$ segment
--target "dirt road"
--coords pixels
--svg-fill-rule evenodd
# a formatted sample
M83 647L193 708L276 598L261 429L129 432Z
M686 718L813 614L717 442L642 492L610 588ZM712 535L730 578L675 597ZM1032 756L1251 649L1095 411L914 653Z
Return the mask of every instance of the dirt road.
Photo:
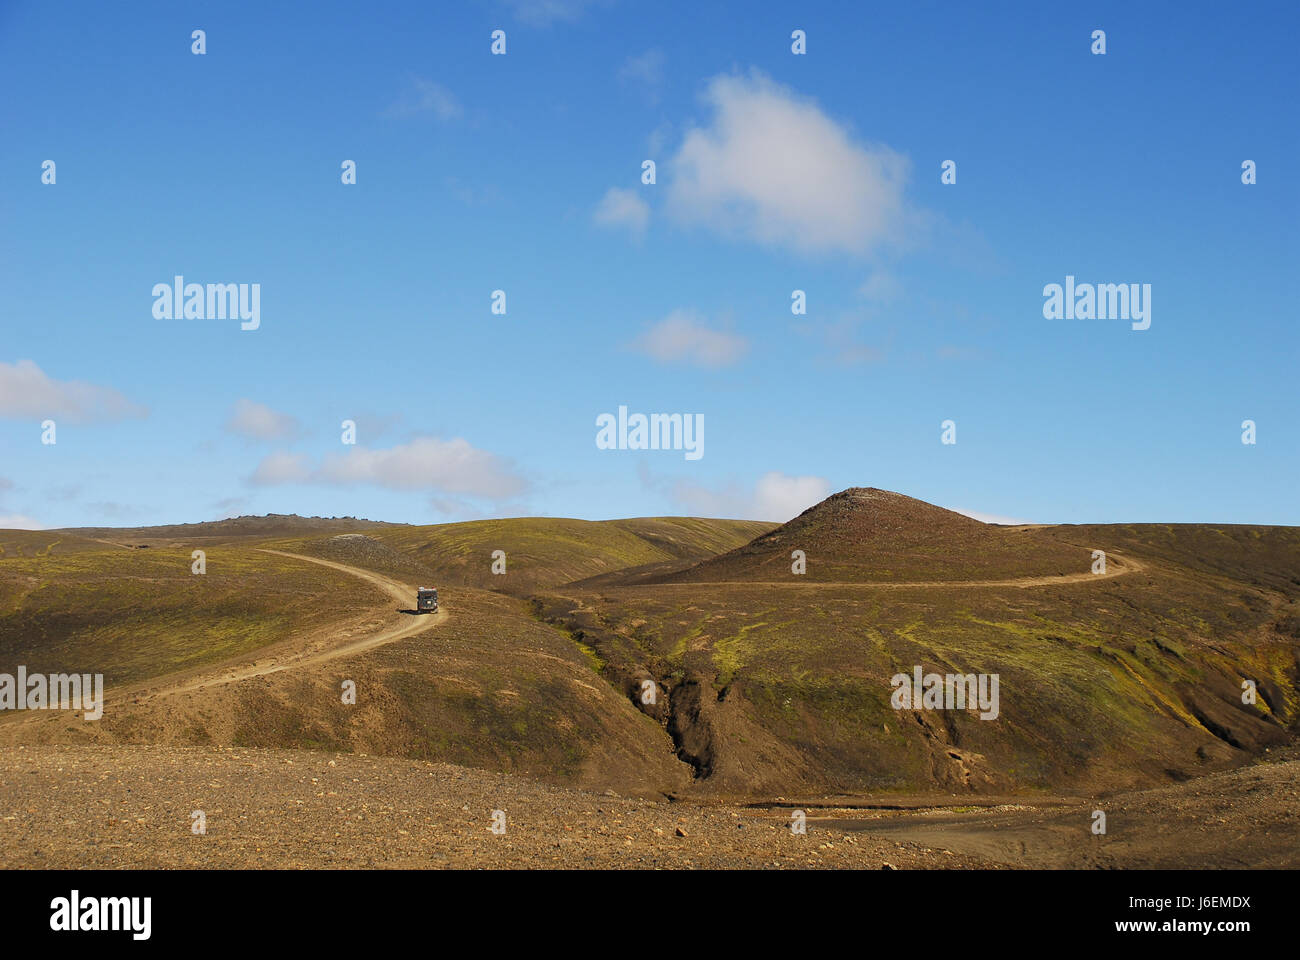
M652 586L658 589L681 587L756 585L764 587L817 588L837 587L874 589L933 588L957 589L964 588L1022 588L1060 585L1104 580L1145 570L1146 564L1131 558L1108 552L1106 556L1106 572L1100 573L1088 572L996 580L946 581L809 581L798 578L776 581L689 581L681 583L631 584L627 586Z
M162 686L150 685L138 691L151 696L162 696L188 692L320 663L359 653L418 634L447 620L448 613L443 608L431 616L401 612L414 603L416 588L375 572L328 560L264 548L262 551L332 568L367 581L384 591L398 604L387 618L389 625L376 633L321 648L310 646L302 650L282 653L237 667L227 666L209 669L205 674Z
M332 568L367 581L385 593L394 602L370 612L364 622L333 626L266 647L251 661L242 658L105 691L105 703L110 704L128 698L140 702L194 691L317 664L362 652L414 636L446 622L449 616L444 608L431 615L419 615L405 611L414 605L416 588L376 572L328 560L265 548L264 552ZM19 723L38 722L46 716L40 712L12 712L0 718L0 722Z

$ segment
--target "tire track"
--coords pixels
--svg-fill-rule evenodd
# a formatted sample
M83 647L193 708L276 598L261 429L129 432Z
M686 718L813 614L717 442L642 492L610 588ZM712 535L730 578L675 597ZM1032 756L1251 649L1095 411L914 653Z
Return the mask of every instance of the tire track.
M196 670L155 678L104 692L105 705L127 699L142 702L316 665L360 653L414 636L448 621L449 615L444 608L431 616L402 613L399 608L385 608L384 624L381 629L360 638L332 643L313 642L311 637L336 631L338 627L315 628L298 650L289 645L302 642L300 638L279 641L251 661L244 659L201 667ZM398 603L413 607L416 588L379 573L329 560L267 548L257 548L261 551L331 568L368 581ZM0 722L29 723L46 719L46 711L8 713Z
M448 613L441 607L433 616L407 614L394 611L390 625L376 634L308 653L291 654L253 662L237 669L223 668L216 672L163 687L138 691L151 697L190 692L214 685L221 685L322 663L363 652L416 635L448 620ZM399 603L413 604L416 588L375 572L329 560L267 548L257 548L264 552L329 567L367 581L382 590Z
M1109 579L1145 570L1147 565L1130 557L1106 552L1107 569L1105 573L1081 573L997 580L945 581L824 581L796 579L776 581L742 580L712 581L685 581L677 583L647 583L615 584L621 587L632 588L645 587L658 589L676 587L723 586L732 587L747 585L770 587L816 588L835 587L898 589L925 588L1022 588L1080 583Z

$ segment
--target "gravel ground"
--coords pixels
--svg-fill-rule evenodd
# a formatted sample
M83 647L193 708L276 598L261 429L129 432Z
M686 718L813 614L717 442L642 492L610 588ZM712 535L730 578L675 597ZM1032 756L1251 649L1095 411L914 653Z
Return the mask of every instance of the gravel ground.
M448 765L362 755L250 749L96 745L91 747L23 746L0 748L0 865L9 868L622 868L881 869L990 867L991 861L919 844L847 832L819 821L834 812L817 811L803 836L789 830L789 812L710 804L656 802L556 788L523 778ZM505 811L505 834L491 832L494 810ZM206 834L193 833L192 812L204 811Z

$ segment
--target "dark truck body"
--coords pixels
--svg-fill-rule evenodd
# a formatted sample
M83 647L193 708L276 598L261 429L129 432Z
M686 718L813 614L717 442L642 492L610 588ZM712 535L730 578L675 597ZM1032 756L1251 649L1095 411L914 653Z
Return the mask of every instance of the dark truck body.
M437 612L438 606L437 590L433 588L427 588L421 587L417 589L417 603L416 608L418 612Z

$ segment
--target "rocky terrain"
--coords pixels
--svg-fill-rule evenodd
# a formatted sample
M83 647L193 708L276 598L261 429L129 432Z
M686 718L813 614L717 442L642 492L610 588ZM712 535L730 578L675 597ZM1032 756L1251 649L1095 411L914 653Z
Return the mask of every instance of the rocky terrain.
M788 812L723 805L671 804L551 787L530 779L447 765L368 756L297 751L152 747L20 747L0 749L0 862L9 867L320 868L752 868L756 869L972 867L992 865L983 859L914 843L854 834L811 822L805 836L792 833ZM195 810L204 811L206 835L192 833ZM505 812L505 834L492 833L493 812Z

